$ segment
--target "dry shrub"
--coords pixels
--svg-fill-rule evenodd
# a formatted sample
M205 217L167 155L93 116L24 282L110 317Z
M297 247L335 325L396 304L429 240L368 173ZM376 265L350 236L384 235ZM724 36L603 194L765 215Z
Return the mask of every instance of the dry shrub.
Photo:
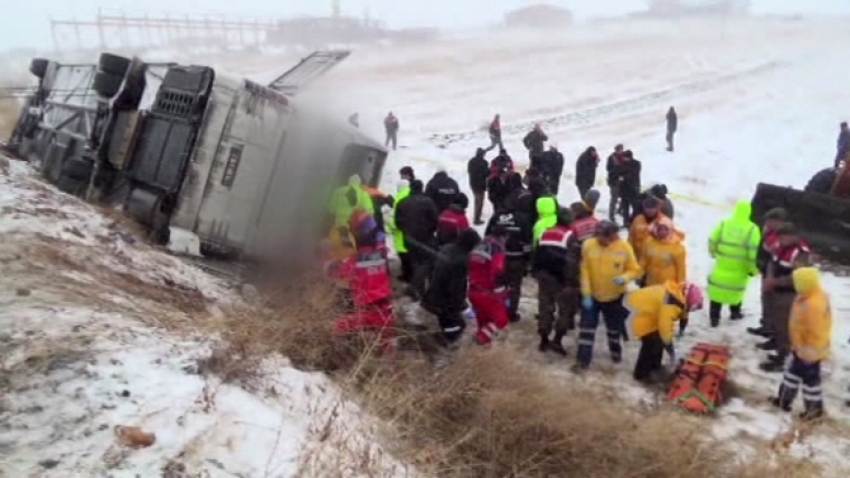
M9 139L16 123L21 110L21 104L17 98L0 98L0 141L5 141Z

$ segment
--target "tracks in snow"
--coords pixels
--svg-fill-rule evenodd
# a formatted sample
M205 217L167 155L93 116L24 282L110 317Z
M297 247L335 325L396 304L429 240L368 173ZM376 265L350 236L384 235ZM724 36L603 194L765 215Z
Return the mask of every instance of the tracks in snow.
M552 117L505 125L502 130L503 137L507 135L519 135L529 131L537 122L545 127L557 127L572 124L586 124L604 118L629 112L642 110L683 96L697 94L722 87L755 76L772 71L784 65L780 60L774 60L732 73L691 82L603 105L574 111ZM448 133L432 134L427 140L441 147L487 137L487 131L469 131L458 133Z

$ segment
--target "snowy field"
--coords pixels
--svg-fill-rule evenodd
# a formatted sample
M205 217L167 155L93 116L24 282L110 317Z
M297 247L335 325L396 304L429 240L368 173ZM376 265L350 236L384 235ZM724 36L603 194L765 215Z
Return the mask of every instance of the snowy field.
M674 195L677 225L688 233L690 279L703 284L711 265L706 249L707 234L738 199L751 197L758 181L801 187L814 172L832 163L838 122L850 116L846 25L769 20L715 21L677 23L606 23L555 34L500 32L446 39L427 46L383 47L358 51L303 96L344 117L359 110L363 129L382 135L381 118L391 109L401 120L400 150L391 154L382 186L392 192L400 166L411 165L424 180L443 167L466 188L466 162L478 146L489 145L484 127L496 112L502 115L505 145L521 166L527 162L521 138L534 122L540 122L569 164L590 144L606 155L615 143L624 143L643 163L644 183L665 182ZM22 163L12 162L0 179L0 302L0 382L6 380L9 393L0 398L0 470L11 476L158 476L170 462L210 476L291 476L309 464L317 433L334 409L344 410L338 434L357 434L370 443L374 426L351 405L344 403L328 378L290 369L281 358L272 395L215 383L197 374L197 361L209 352L209 337L185 331L187 316L215 318L226 306L242 302L238 294L202 272L141 243L106 214L39 183ZM745 302L746 320L710 330L706 315L696 314L679 348L680 355L698 340L730 344L734 354L730 375L739 392L715 419L705 419L718 436L740 441L743 456L752 442L779 439L795 429L790 417L776 412L765 403L782 377L758 371L757 339L744 331L759 320L759 287L753 282ZM830 420L793 445L794 451L828 465L827 470L850 465L850 410L842 406L850 379L849 279L825 276L834 306L833 356L824 381ZM602 346L590 371L582 380L567 372L573 361L543 356L536 351L534 284L527 281L521 322L512 329L509 343L554 378L581 386L609 388L639 404L656 402L660 397L632 383L630 374L638 344L628 343L623 365L611 365ZM155 446L131 452L115 445L114 426L135 425L158 434ZM269 58L264 68L260 62L227 60L226 68L266 81L287 68L280 58ZM676 154L664 151L664 114L671 104L680 112ZM562 182L560 201L567 204L577 198L570 176ZM405 469L387 457L386 469ZM601 186L603 212L608 190ZM182 334L168 333L176 322Z

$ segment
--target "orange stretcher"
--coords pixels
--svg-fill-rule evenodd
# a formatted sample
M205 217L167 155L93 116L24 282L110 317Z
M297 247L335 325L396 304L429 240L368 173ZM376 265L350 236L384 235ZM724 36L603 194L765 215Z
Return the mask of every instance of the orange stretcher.
M731 354L729 348L725 346L705 343L698 343L693 348L688 356L682 360L676 371L669 391L667 395L667 400L689 411L699 413L713 413L722 401L721 388L726 378Z

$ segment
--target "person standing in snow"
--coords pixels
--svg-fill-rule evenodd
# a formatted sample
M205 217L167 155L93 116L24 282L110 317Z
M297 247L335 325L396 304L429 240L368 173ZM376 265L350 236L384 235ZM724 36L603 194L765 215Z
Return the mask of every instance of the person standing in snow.
M437 317L441 331L438 337L438 342L445 346L452 346L461 337L466 326L466 322L462 314L466 307L468 268L468 260L470 252L477 246L481 239L478 233L473 229L464 229L459 234L455 241L442 247L436 255L435 264L429 282L428 288L421 304L423 308Z
M674 344L675 324L686 317L687 313L701 309L703 305L703 295L701 290L693 284L669 281L664 283L642 288L631 292L626 295L624 302L629 314L627 322L631 324L633 335L641 340L641 345L633 374L634 379L641 382L656 382L663 378L656 375L662 368L662 362L664 351L668 352L671 364L675 367L677 362Z
M792 358L781 383L776 397L771 400L773 405L785 411L791 411L793 403L801 387L803 392L804 412L799 416L806 421L820 419L824 413L821 377L821 363L829 357L832 322L830 299L821 286L818 269L811 267L804 267L793 271L792 278L796 295L791 311L789 324Z
M550 195L546 195L537 199L536 203L537 219L533 227L533 244L536 245L544 231L556 225L559 206L556 198Z
M399 122L396 116L390 111L387 116L384 120L384 124L386 135L385 146L387 147L392 143L392 149L395 150L397 149L397 136L399 128Z
M493 174L493 167L496 160L491 161L491 174L487 182L488 197L494 211L498 211L504 209L503 203L511 190L510 179L514 173L510 170L503 167L497 170L496 174ZM520 182L521 185L521 177Z
M649 228L647 237L642 246L642 253L638 259L641 268L645 275L642 282L642 286L649 286L663 284L669 281L684 284L687 279L687 266L686 249L681 237L677 233L671 220L666 217L659 217Z
M582 246L580 269L582 314L579 327L578 362L573 370L580 372L589 368L593 355L593 348L600 315L602 315L606 326L609 350L614 363L620 363L622 359L622 351L621 336L626 335L625 322L628 312L623 306L623 296L627 289L627 284L641 277L641 271L630 245L619 237L619 228L614 222L602 220L598 225L595 237L587 240Z
M558 149L556 145L551 144L548 151L543 153L539 156L541 160L541 171L549 188L551 193L557 196L559 191L560 180L563 173L564 163L564 159L563 155Z
M468 163L467 168L470 190L472 191L474 200L474 225L483 225L482 217L484 199L487 189L487 185L489 173L489 165L485 157L486 151L482 148L478 148L475 155Z
M610 193L610 200L608 214L610 222L615 222L615 215L620 209L621 194L620 193L623 180L623 170L622 165L624 161L624 150L622 144L617 144L614 151L607 159L606 165L607 177L607 181Z
M631 150L626 150L623 156L624 160L621 165L621 174L622 180L620 184L621 210L624 225L629 227L631 220L631 212L640 194L641 184L641 162L635 159Z
M656 184L647 190L642 192L635 203L634 212L633 210L632 219L643 212L643 204L646 199L653 197L660 201L660 210L662 214L672 220L674 219L674 206L669 197L666 185L662 184Z
M422 182L418 180L412 180L410 187L410 194L399 202L396 212L396 226L404 233L405 245L409 251L412 270L412 276L407 294L415 300L421 299L430 270L433 249L439 213L436 206L431 198L424 194Z
M560 209L558 215L556 225L544 231L534 251L532 271L538 282L538 332L540 336L539 351L544 352L550 350L566 357L567 352L562 343L563 338L570 330L575 328L575 316L578 310L580 281L579 266L580 244L570 228L573 219L572 214L568 209ZM554 327L555 336L550 339Z
M494 226L484 240L475 247L469 257L469 287L468 298L476 317L478 328L475 341L480 345L489 345L496 336L508 326L509 320L506 302L508 296L505 266L505 251L504 246L508 236L507 230L499 226Z
M449 208L441 212L438 218L438 223L436 236L437 246L439 247L455 241L461 231L470 227L466 216L466 209L468 206L468 199L466 195L462 193L458 193Z
M347 184L338 188L333 191L329 207L329 211L333 216L335 225L340 225L347 224L352 212L356 209L361 209L367 211L374 211L374 205L371 197L368 192L361 187L362 181L359 175L353 174L349 179Z
M349 124L356 128L359 128L359 113L356 112L354 113L348 117L348 120Z
M596 172L600 159L595 147L590 146L579 156L576 162L575 179L575 183L578 190L580 198L584 198L585 194L594 186L596 179Z
M531 162L534 162L536 157L539 157L544 151L544 144L548 139L547 135L542 130L541 124L537 123L529 133L523 138L523 143L529 152L529 158Z
M850 154L850 128L847 122L842 122L840 125L840 129L839 136L837 140L837 151L835 161L835 167L837 168L842 160L846 160Z
M504 172L513 173L515 169L513 160L504 148L500 148L499 153L490 163L490 176L491 178L499 175Z
M490 124L488 129L491 145L484 150L488 152L492 150L498 146L500 150L505 150L502 141L500 115L496 114Z
M460 192L457 182L447 174L446 170L439 170L427 184L425 190L425 194L432 199L437 206L439 212L446 211Z
M782 208L774 208L765 213L760 245L757 255L757 266L761 275L765 278L767 270L767 265L771 260L779 242L776 232L777 228L788 221L788 215L786 210ZM758 327L748 327L747 332L754 335L770 339L772 334L771 324L767 320L765 299L766 295L762 287L761 294L761 319Z
M764 297L765 319L772 336L767 342L758 345L758 349L777 352L768 356L768 360L760 364L760 368L767 372L782 372L791 347L788 325L788 320L795 297L795 292L792 277L793 271L798 268L809 266L811 252L808 245L800 238L794 225L786 222L778 227L775 232L777 242L772 257L767 266L762 281L762 292Z
M502 228L507 232L507 238L504 245L505 253L505 264L506 278L509 295L508 315L511 322L517 322L522 317L517 313L522 290L522 281L526 273L531 252L532 228L529 215L521 210L521 199L531 194L520 185L512 192L505 204L506 208L495 213L488 223L485 235L493 235L493 231ZM515 172L514 177L518 176Z
M570 209L573 215L574 220L570 226L570 228L580 245L585 241L595 235L599 222L594 213L601 195L596 189L590 189L584 196L584 200L570 205Z
M666 218L660 211L660 202L655 198L650 196L642 203L642 213L635 216L632 221L629 228L628 240L633 249L637 259L640 262L646 243L650 236L650 227L658 220Z
M397 188L397 192L392 211L392 221L391 228L394 248L399 257L401 265L401 272L399 280L403 282L409 282L413 276L413 266L412 261L407 249L403 231L398 227L397 216L398 207L399 203L410 195L410 184L415 178L414 170L409 166L405 166L400 169L399 173L400 179Z
M672 152L674 151L674 136L677 130L678 119L677 114L673 106L671 106L668 111L666 115L666 120L667 130L666 137L667 147L667 151Z
M708 294L710 301L709 315L712 327L719 327L722 305L730 306L731 321L743 319L742 303L750 277L755 276L759 271L756 262L759 244L761 243L761 233L758 227L751 221L752 207L749 201L739 199L732 214L724 219L713 229L708 242L708 250L715 263L708 279Z

